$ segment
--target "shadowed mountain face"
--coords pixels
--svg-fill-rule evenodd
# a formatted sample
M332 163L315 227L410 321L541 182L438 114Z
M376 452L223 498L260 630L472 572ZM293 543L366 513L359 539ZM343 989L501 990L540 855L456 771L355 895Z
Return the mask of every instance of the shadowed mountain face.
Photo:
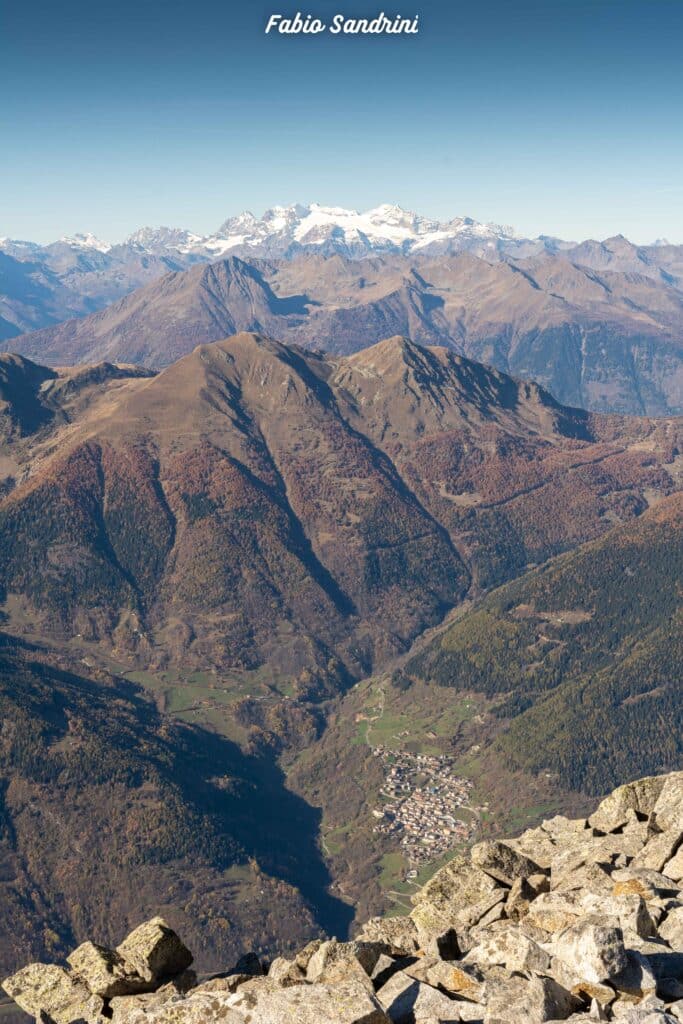
M282 773L270 760L244 756L236 745L212 733L162 717L137 688L99 672L97 679L84 679L60 659L0 634L0 874L0 970L4 975L28 960L56 957L93 934L112 944L137 923L157 912L194 937L199 970L219 969L255 941L271 951L296 946L324 930L343 932L349 921L349 908L326 894L329 879L317 847L318 814L285 788Z
M80 388L74 370L56 377L24 362L25 389L52 417L3 448L6 496L0 505L0 576L4 612L12 626L65 640L76 635L151 667L177 665L210 671L267 671L303 696L332 691L406 649L412 640L462 599L469 587L475 594L642 511L682 485L679 421L632 421L564 408L536 385L524 384L440 348L425 349L396 337L348 358L323 357L249 333L195 351L152 379L124 367L88 368Z
M587 245L573 250L488 261L468 252L436 256L371 256L361 261L304 253L291 260L247 261L236 256L167 275L97 313L13 339L13 348L34 359L51 364L112 360L164 367L201 344L211 342L237 331L258 331L306 347L347 355L399 333L425 345L442 345L519 377L539 382L566 404L607 412L660 415L683 412L683 295L680 272L659 271L656 263L618 252L613 248Z
M33 433L51 420L53 413L41 399L41 390L43 385L57 377L56 372L45 367L39 366L19 356L3 353L0 357L0 438L5 441L16 435L22 436Z
M0 354L0 439L6 442L18 441L23 437L30 437L49 425L63 425L78 415L81 409L90 405L96 393L118 382L153 376L153 372L140 367L120 366L104 363L94 366L81 366L57 372L15 354Z
M153 253L143 251L135 246L114 246L107 253L89 246L71 245L66 242L57 242L45 247L26 243L13 243L7 239L0 241L0 339L7 339L18 334L58 323L69 317L86 316L170 272L191 266L196 260L193 256L174 252Z

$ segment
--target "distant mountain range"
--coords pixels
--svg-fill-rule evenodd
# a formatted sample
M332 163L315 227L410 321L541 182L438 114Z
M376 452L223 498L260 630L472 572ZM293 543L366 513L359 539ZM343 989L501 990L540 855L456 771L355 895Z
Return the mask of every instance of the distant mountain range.
M248 211L226 219L214 233L205 236L176 227L144 227L132 233L122 243L114 244L100 240L89 232L62 238L50 245L41 246L28 242L0 239L0 249L17 258L24 258L60 247L81 253L115 254L123 249L157 255L179 257L195 256L201 259L214 259L228 253L264 257L290 257L306 249L358 258L376 253L405 253L417 251L453 252L486 247L490 249L524 244L511 227L492 224L483 224L466 217L443 222L426 218L395 205L385 204L363 213L338 207L293 205L270 209L259 219Z
M303 256L338 257L365 265L368 259L405 260L404 275L413 267L419 275L422 262L440 260L447 270L450 259L466 253L478 259L482 278L473 295L461 296L462 313L457 321L435 326L426 336L429 341L450 344L477 357L488 358L485 345L479 353L463 344L462 333L487 295L488 266L502 263L515 266L528 276L562 308L555 312L555 322L574 324L583 307L586 281L554 289L552 269L547 272L547 283L536 281L535 262L560 259L560 276L568 263L587 275L609 304L614 290L607 274L620 274L615 296L630 310L627 331L617 322L617 332L646 341L681 340L680 296L683 279L683 247L662 242L640 247L619 236L603 241L568 242L545 236L530 240L517 236L511 228L457 217L445 223L431 220L388 204L364 213L315 205L275 207L258 219L248 211L225 221L215 233L204 236L179 228L142 228L117 245L101 241L90 234L80 234L45 245L0 238L0 341L98 311L166 274L227 257L238 257L244 261L299 261ZM405 331L401 324L385 325L372 333L363 323L350 327L358 336L357 346L371 344L395 330ZM517 373L514 363L504 364L498 356L499 331L490 335L491 362ZM647 394L643 400L624 404L623 411L659 411ZM372 282L376 270L358 272L360 288ZM652 323L653 291L662 291L653 305L663 315ZM632 359L636 365L651 358L637 351ZM557 392L565 400L576 400L572 392ZM169 353L159 364L168 363L178 351ZM260 330L258 323L242 325ZM504 328L512 336L515 327Z
M11 339L7 345L39 362L57 365L111 361L164 367L198 346L240 331L254 331L290 343L338 354L351 353L398 334L425 345L442 345L518 377L539 382L565 404L605 412L658 415L683 413L683 276L659 268L623 240L617 244L584 245L581 264L569 252L486 259L467 251L453 255L387 254L355 259L313 251L282 259L245 259L235 255L170 273L121 298L101 311ZM152 255L138 258L138 265L155 276L164 259ZM668 250L658 246L652 253L662 259ZM109 258L94 250L93 260Z
M392 204L383 204L365 212L314 204L272 207L260 219L248 210L226 219L214 233L203 235L178 227L141 227L120 243L102 241L89 232L66 236L49 245L42 246L29 242L0 238L0 249L20 259L62 246L74 252L108 254L127 249L154 255L195 256L204 259L213 259L228 254L273 258L290 257L304 250L315 250L328 255L335 253L354 258L381 253L410 253L449 254L471 250L479 255L496 252L527 256L545 251L554 252L575 250L600 244L592 241L581 245L548 235L531 239L518 235L512 226L479 222L469 217L455 217L447 221L430 219ZM633 248L642 254L654 250L677 249L665 239L657 239L653 244ZM627 242L622 236L616 236L605 244Z
M364 213L315 205L279 207L268 210L259 221L250 211L228 219L213 234L203 236L184 229L142 227L121 243L110 244L87 232L61 238L48 246L0 237L0 340L102 308L128 292L170 271L188 267L197 262L208 262L229 254L257 258L289 258L311 250L326 255L339 254L355 259L382 253L488 251L495 254L500 246L519 247L511 228L480 224L466 217L441 224L387 204Z

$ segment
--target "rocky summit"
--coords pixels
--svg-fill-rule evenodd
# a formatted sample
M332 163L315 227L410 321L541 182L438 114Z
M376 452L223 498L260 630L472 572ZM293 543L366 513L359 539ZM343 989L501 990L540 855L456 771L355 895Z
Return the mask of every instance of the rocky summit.
M297 1024L446 1024L463 1021L487 1024L537 1024L554 1021L620 1021L626 1024L679 1024L683 1019L683 771L627 783L608 795L587 819L553 818L511 840L483 840L442 867L414 897L410 916L369 920L352 941L315 940L293 957L265 963L248 953L230 969L212 977L196 977L190 951L160 917L140 925L114 950L87 941L68 956L66 965L31 964L4 982L3 988L23 1010L45 1024L210 1024L277 1024L296 1019Z

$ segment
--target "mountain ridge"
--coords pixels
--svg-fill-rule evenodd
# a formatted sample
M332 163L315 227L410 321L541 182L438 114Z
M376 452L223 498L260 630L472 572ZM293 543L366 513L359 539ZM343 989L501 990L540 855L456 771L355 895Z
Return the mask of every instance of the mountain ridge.
M518 237L509 227L482 224L464 216L438 222L387 203L363 214L339 208L315 205L272 208L260 220L247 212L226 220L215 233L205 236L175 228L142 228L114 246L86 233L64 238L46 245L0 238L0 340L93 312L170 271L183 269L232 254L247 259L293 259L307 253L330 257L337 254L357 262L374 257L446 258L466 251L491 262L559 255L597 270L641 273L662 284L679 286L683 276L683 247L668 244L634 245L620 235L603 241L566 242L545 235L532 240Z
M6 446L0 525L4 609L20 624L28 615L56 638L75 633L139 659L141 667L181 660L198 669L251 672L265 665L300 687L316 689L332 662L337 688L405 646L461 599L468 588L485 589L536 562L605 531L614 519L630 518L680 486L681 422L602 417L562 406L536 385L521 382L443 348L425 348L398 336L346 359L312 352L252 333L201 346L157 375L125 367L62 372L46 387L28 388L27 409L37 403L47 418ZM37 517L42 526L30 544L27 523ZM31 381L38 372L22 362Z
M557 251L578 246L628 249L635 245L620 233L601 240L592 237L577 242L546 234L530 237L519 234L512 226L479 221L467 216L458 216L443 220L427 217L393 203L384 203L365 211L314 203L270 207L259 219L249 210L227 217L214 232L203 234L175 226L144 226L135 230L119 242L102 241L90 232L81 232L43 244L0 237L0 250L31 251L61 245L104 253L116 248L131 245L152 252L171 249L181 253L195 252L210 253L214 258L241 246L248 247L257 255L282 256L293 243L314 246L328 245L335 251L348 255L393 249L393 251L438 246L440 253L456 251L471 244L484 244L492 248L509 246L509 251L535 244L537 250ZM642 251L675 248L668 239L657 239L650 243L634 243Z
M514 376L538 381L565 404L606 412L664 415L683 411L683 289L641 273L595 270L571 262L565 255L488 262L466 251L451 257L374 256L362 261L307 252L289 260L247 260L237 255L173 272L122 298L105 310L18 337L12 347L39 362L62 363L112 361L164 367L197 346L240 331L255 331L306 347L346 355L394 335L405 335L424 345L444 345Z
M193 252L214 258L238 248L263 256L285 255L292 246L324 247L348 255L366 255L372 251L404 251L415 246L422 247L454 240L460 236L462 243L472 240L491 242L496 239L512 239L516 237L512 228L478 222L466 217L458 217L442 222L424 217L393 204L386 203L364 212L314 203L308 205L295 204L270 208L258 219L249 210L227 218L215 232L205 235L175 227L141 227L118 243L103 242L90 233L64 237L46 246L4 238L0 239L0 249L33 251L57 245L106 253L119 246L134 246L148 252L174 251L185 254Z

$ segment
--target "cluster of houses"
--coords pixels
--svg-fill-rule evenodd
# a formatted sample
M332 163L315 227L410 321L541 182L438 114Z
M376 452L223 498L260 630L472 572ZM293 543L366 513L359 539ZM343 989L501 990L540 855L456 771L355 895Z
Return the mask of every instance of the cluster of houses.
M378 820L372 831L398 837L401 848L412 868L407 877L414 877L417 872L413 867L435 859L462 842L471 838L476 825L475 815L458 816L457 808L468 808L472 783L454 774L454 759L446 755L430 755L388 750L382 745L372 749L374 756L381 758L385 767L385 782L380 792L387 802L380 808L373 810L373 814Z

